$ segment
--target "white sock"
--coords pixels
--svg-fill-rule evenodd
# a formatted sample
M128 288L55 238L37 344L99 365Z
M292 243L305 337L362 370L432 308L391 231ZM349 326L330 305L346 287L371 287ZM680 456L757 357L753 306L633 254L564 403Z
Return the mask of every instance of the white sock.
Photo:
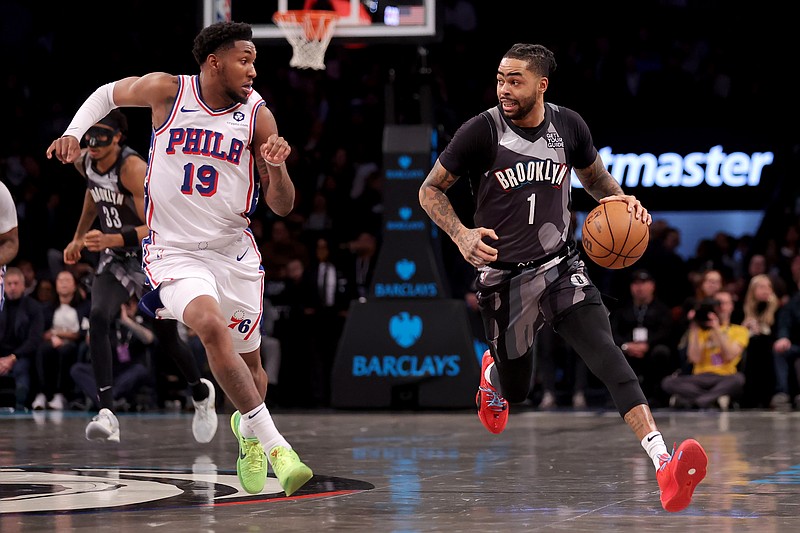
M661 461L664 455L669 456L669 453L665 444L662 436L659 431L654 431L649 433L642 439L641 444L653 462L654 465L657 470L660 466Z
M278 431L265 404L263 403L250 411L242 414L239 429L241 435L247 438L257 437L267 454L274 446L279 445L291 448L289 444L285 439Z

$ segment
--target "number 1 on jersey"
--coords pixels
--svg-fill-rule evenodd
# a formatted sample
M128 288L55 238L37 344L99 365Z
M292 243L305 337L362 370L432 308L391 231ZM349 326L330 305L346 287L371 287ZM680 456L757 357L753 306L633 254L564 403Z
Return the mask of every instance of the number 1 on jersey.
M530 205L529 212L529 217L528 224L530 225L534 224L535 207L536 203L536 196L533 192L527 199Z

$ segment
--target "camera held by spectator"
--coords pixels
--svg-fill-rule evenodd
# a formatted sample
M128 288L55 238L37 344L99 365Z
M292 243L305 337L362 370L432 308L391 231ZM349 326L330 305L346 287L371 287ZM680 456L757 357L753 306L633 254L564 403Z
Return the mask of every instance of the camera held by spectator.
M715 298L704 298L695 306L692 320L702 329L710 329L710 314L714 313L719 303Z

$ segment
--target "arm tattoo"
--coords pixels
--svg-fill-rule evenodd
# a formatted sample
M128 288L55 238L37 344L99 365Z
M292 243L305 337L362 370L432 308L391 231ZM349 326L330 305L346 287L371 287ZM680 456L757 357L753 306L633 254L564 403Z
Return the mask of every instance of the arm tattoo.
M420 197L421 205L435 223L452 238L462 224L454 210L450 201L445 192L457 181L458 177L445 170L437 161L434 167L425 180L421 188Z
M624 193L621 187L605 167L599 155L592 164L587 169L583 169L579 174L580 179L588 193L597 200L610 195L623 195Z

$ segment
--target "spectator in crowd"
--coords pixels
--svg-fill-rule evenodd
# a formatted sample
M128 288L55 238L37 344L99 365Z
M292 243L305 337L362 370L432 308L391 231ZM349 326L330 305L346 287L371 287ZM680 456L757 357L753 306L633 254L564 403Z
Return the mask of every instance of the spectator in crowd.
M282 292L273 296L271 301L280 314L274 326L274 335L280 341L281 353L280 376L281 388L278 402L287 405L308 407L313 402L314 396L312 386L312 352L313 340L308 331L316 331L311 327L314 314L314 303L316 299L316 285L306 276L302 261L298 258L290 259L286 266L287 278Z
M338 262L332 256L331 241L322 235L316 241L314 261L308 276L315 288L314 311L312 318L314 335L313 342L313 359L312 370L314 386L313 392L317 405L328 405L330 397L330 379L333 361L346 319L350 300L346 292L346 280Z
M723 288L723 278L722 274L719 270L709 269L702 272L693 272L690 276L690 280L695 288L693 294L684 299L682 306L678 310L674 311L673 317L675 322L675 329L676 335L683 336L688 332L691 319L691 315L698 303L708 299L713 299L717 292ZM686 364L685 357L685 352L680 348L685 346L685 338L678 338L675 342L679 347L679 351L681 356L682 364Z
M151 357L150 349L156 340L150 318L141 314L137 307L138 301L137 297L132 297L120 306L120 312L112 330L115 341L113 346L114 356L112 360L114 406L114 411L125 411L139 404L137 397L145 386L152 386L154 380L150 365ZM90 361L79 361L72 365L70 371L71 377L92 405L92 409L96 410L100 408L93 368ZM147 401L145 407L152 402Z
M54 283L48 278L44 278L39 281L36 289L33 294L34 299L38 301L43 307L44 312L48 307L51 311L57 307L59 302Z
M659 291L659 297L668 307L672 308L680 306L686 298L691 295L692 289L689 279L689 272L686 262L676 251L681 242L681 235L679 230L663 221L654 221L651 227L651 238L647 248L637 266L650 272Z
M674 407L678 406L708 408L717 405L723 410L728 410L732 399L740 397L744 386L744 376L738 369L738 365L748 344L749 338L749 331L743 326L730 323L730 316L734 306L732 294L724 289L715 293L713 300L706 299L690 312L690 322L688 330L686 351L688 360L692 367L691 374L682 374L678 373L665 377L661 384L664 391L671 396L669 405Z
M776 340L773 345L773 357L776 381L774 394L769 406L776 409L788 409L791 405L793 391L795 407L800 407L800 395L796 394L800 387L800 292L795 292L789 301L779 309L776 320L775 333Z
M78 291L78 283L73 273L64 269L56 277L55 285L58 298L58 306L45 308L44 315L45 330L42 343L36 353L36 369L39 390L32 404L33 410L40 410L46 407L55 410L64 410L74 387L69 373L72 366L77 360L80 344L84 342L88 328L89 302L83 299Z
M355 239L343 244L342 247L350 253L349 261L345 261L343 268L346 273L350 293L356 298L363 299L368 297L372 278L376 264L378 247L376 236L371 233L364 231L359 233Z
M679 366L677 355L672 351L673 325L670 308L656 295L657 287L656 281L648 270L639 269L633 272L629 285L629 296L623 305L611 311L611 325L615 341L621 348L628 362L638 377L644 393L651 405L664 405L668 399L664 395L660 385L662 379L676 370Z
M773 360L773 346L775 339L775 326L776 314L780 306L780 302L774 290L770 276L766 274L757 274L751 278L743 301L744 318L742 325L747 328L750 336L743 367L745 378L745 387L741 403L742 407L765 407L769 406L775 386L775 368Z
M260 250L267 280L271 281L285 279L287 275L287 265L293 259L299 259L305 268L309 263L309 253L306 245L294 237L286 221L282 219L277 219L272 222L270 230L270 238L260 246Z
M16 262L16 266L22 271L25 282L24 294L27 296L34 293L39 281L39 277L32 261L25 258L21 258Z
M5 276L5 302L0 312L0 376L11 375L15 381L15 410L25 410L28 406L29 397L31 386L31 372L37 350L41 342L44 329L44 320L40 304L31 297L24 295L25 285L24 275L18 267L8 267Z

